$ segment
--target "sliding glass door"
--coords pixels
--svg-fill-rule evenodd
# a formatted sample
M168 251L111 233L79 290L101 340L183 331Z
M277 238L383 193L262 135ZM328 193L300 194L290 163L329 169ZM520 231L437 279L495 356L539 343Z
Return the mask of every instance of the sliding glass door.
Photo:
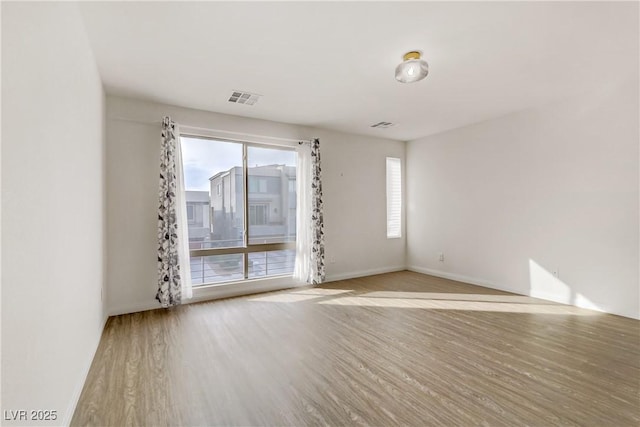
M238 142L232 142L193 136L181 136L184 168L192 282L196 286L280 275L291 275L294 267L296 230L296 154L293 149Z

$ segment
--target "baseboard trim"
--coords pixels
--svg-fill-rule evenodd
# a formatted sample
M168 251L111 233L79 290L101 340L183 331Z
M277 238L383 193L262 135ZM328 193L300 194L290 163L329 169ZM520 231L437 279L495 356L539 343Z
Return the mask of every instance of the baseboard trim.
M374 269L364 270L353 272L332 275L328 275L325 280L325 282L331 282L351 279L355 278L387 273L407 270L406 266L394 266L392 267L387 267Z
M115 316L124 314L128 314L138 312L146 311L155 309L160 308L160 304L154 300L155 301L127 305L109 309L108 314L110 316Z
M457 281L502 291L514 293L521 295L523 295L512 288L489 281L473 277L432 269L416 266L408 266L407 270L420 273Z
M105 315L102 320L102 325L100 329L100 333L93 347L93 351L91 352L91 356L85 364L84 364L81 377L75 388L63 420L62 421L62 426L68 426L70 425L86 381L93 361L97 352L107 320L109 316Z
M306 284L297 282L293 279L289 277L273 277L256 279L240 282L217 285L198 287L193 287L193 297L188 300L183 300L183 304L188 304L252 294L264 292L268 292L292 288ZM109 316L113 316L157 309L161 308L160 304L155 300L112 308L108 311Z
M264 279L258 279L245 282L198 288L194 288L193 294L193 298L183 303L187 304L256 293L275 291L306 285L297 282L290 278L266 278ZM402 266L396 266L358 271L327 276L324 282L330 282L392 272L403 271L407 269L403 264ZM113 316L151 310L160 308L159 303L156 300L120 306L108 309L108 315Z
M532 297L560 303L565 303L538 295L532 295L502 284L474 277L433 269L412 265L414 266L395 266L329 275L325 278L325 282L331 282L406 270L434 276L493 289ZM295 287L301 285L293 283L281 283L275 286L265 286L257 284L249 289L219 289L199 295L194 290L194 298L186 303L190 303L231 297L249 293L267 292ZM108 310L108 315L112 316L144 311L161 308L156 300L114 308ZM579 307L640 320L640 314L609 311L589 306L573 305Z
M198 289L194 289L193 296L187 303L193 303L233 297L288 289L307 284L297 282L291 277L269 278L250 280L243 282L233 284L217 285Z
M416 266L408 266L407 270L415 272L434 276L466 283L493 289L531 297L552 302L569 305L604 313L640 320L640 314L636 315L628 313L607 310L590 305L578 304L568 304L563 301L556 300L545 295L533 294L531 292L523 293L518 290L486 280L433 269Z

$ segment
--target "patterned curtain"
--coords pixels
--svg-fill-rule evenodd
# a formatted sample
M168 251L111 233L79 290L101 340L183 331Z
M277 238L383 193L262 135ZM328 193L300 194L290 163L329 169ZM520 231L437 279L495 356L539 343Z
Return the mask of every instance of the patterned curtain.
M323 282L325 278L324 250L323 209L321 171L320 146L319 139L315 138L311 143L311 168L312 172L311 187L312 192L311 197L312 198L311 209L312 250L311 255L311 280L312 284L318 284Z
M160 164L160 180L158 218L158 290L156 296L162 307L168 307L181 304L182 298L182 286L178 253L179 249L177 210L178 208L177 201L176 144L175 129L175 123L168 117L164 117L162 121L162 146Z

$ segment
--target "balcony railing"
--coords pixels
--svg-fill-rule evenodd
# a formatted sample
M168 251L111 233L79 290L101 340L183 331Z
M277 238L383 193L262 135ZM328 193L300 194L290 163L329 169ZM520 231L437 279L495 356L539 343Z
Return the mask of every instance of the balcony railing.
M190 261L192 284L196 286L207 284L244 280L244 258L243 253L191 257ZM247 270L249 279L256 278L292 274L295 262L295 250L291 249L247 253L248 266Z

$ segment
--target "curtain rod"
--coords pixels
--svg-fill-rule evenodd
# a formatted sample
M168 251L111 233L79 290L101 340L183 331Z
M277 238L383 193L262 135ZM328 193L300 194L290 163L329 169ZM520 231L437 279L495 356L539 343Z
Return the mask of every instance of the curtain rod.
M263 135L243 133L244 132L237 132L220 129L193 126L177 122L176 122L180 128L212 132L218 132L233 135L240 137L246 137L261 138L278 141L289 142L297 142L298 144L309 143L312 141L308 139L298 139L286 138ZM161 120L155 121L147 121L143 120L112 116L111 119L115 120L131 122L149 125L159 125L163 122Z

